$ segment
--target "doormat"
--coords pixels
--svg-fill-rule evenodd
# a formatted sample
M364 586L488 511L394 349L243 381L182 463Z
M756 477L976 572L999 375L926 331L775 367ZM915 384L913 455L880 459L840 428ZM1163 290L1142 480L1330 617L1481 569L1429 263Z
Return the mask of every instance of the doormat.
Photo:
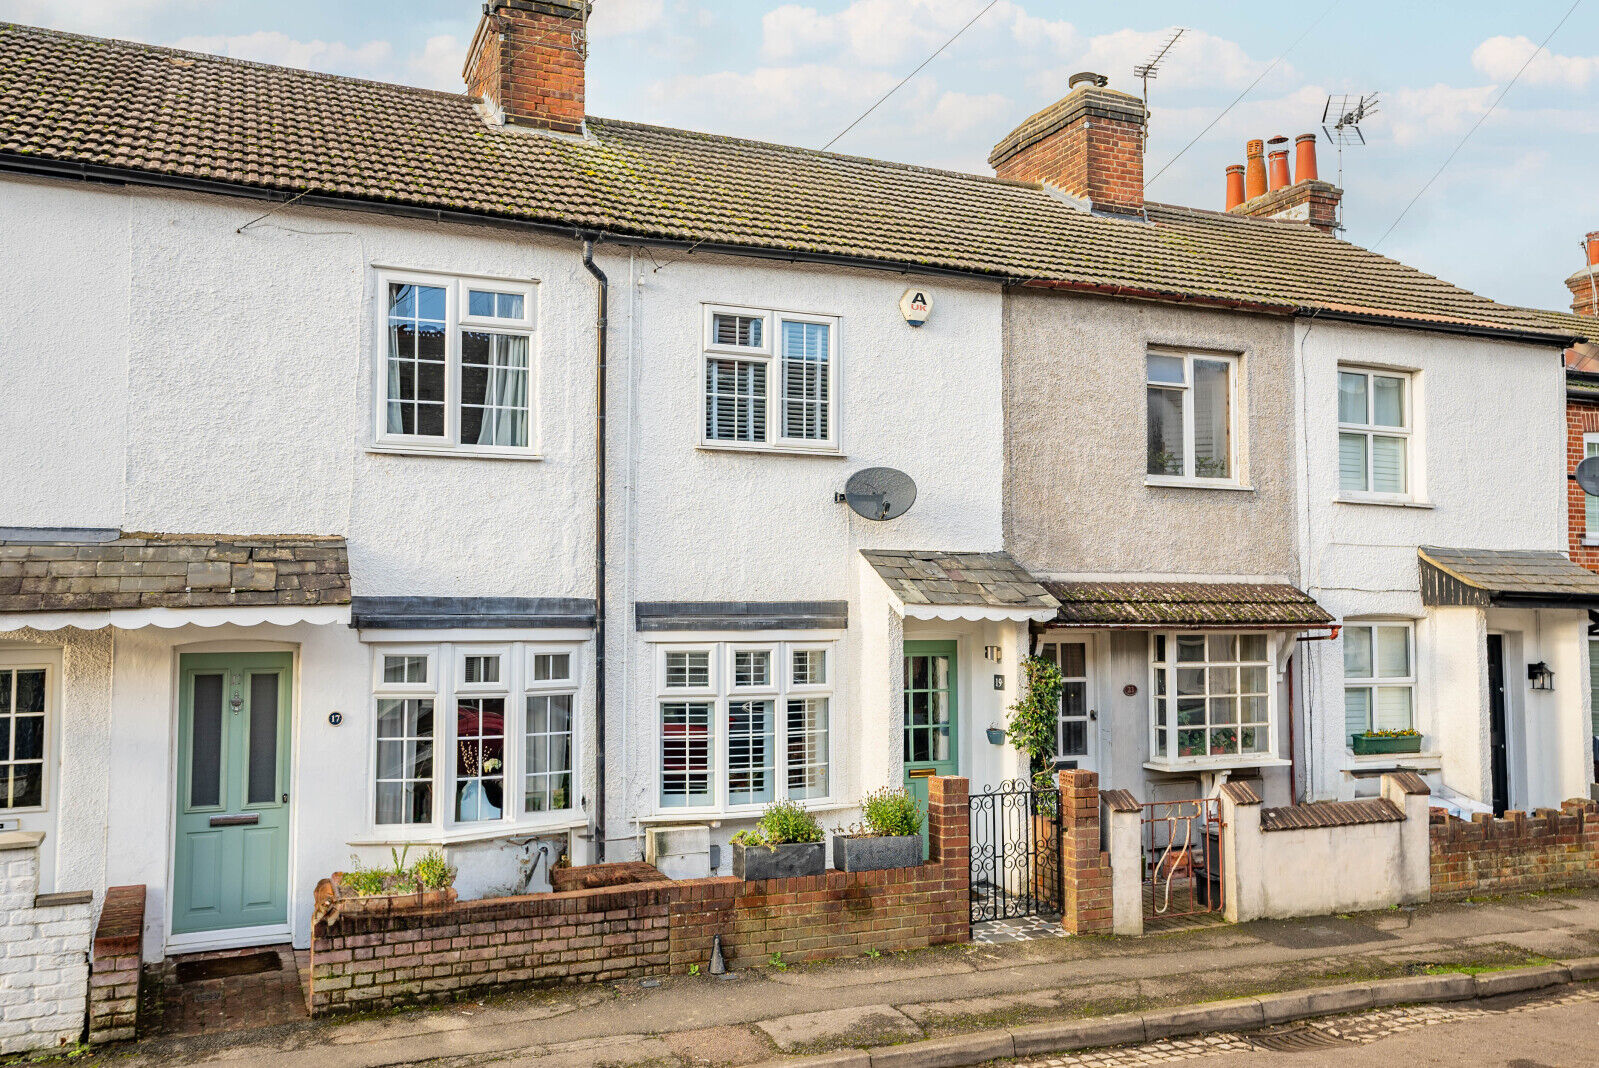
M176 965L176 981L181 984L206 980L248 975L281 970L282 962L279 954L274 951L264 951L250 954L183 961Z

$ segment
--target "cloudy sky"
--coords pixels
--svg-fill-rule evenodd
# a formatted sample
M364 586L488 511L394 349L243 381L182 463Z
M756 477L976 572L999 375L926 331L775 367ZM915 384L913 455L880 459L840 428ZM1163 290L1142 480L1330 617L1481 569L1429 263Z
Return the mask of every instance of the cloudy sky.
M1365 124L1370 145L1345 152L1347 238L1374 244L1569 7L1571 0L1378 3L1374 0L1259 2L1069 4L1061 0L1000 0L948 50L834 147L838 151L986 173L986 152L1019 120L1064 94L1069 73L1086 69L1107 73L1113 87L1137 91L1130 71L1177 26L1189 27L1151 88L1152 119L1147 176L1154 174L1314 22L1315 30L1230 113L1150 185L1150 198L1219 208L1225 164L1241 160L1246 138L1318 130L1328 95L1380 92L1380 111ZM987 4L987 0L595 0L588 82L589 113L821 147ZM1599 222L1599 0L1588 0L1571 18L1436 183L1381 245L1380 250L1497 299L1564 309L1570 298L1561 281L1581 264L1580 237ZM478 18L480 0L0 0L0 18L456 91L465 47ZM1336 179L1337 156L1323 145L1322 175Z

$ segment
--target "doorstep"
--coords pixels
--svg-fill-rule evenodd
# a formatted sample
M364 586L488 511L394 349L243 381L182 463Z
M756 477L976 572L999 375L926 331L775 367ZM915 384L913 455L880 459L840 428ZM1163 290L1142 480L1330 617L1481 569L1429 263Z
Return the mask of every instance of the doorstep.
M252 1030L308 1019L309 951L296 951L292 945L280 944L175 955L145 967L140 1016L140 1037L186 1037ZM260 967L266 961L254 959L265 953L277 957L276 966Z

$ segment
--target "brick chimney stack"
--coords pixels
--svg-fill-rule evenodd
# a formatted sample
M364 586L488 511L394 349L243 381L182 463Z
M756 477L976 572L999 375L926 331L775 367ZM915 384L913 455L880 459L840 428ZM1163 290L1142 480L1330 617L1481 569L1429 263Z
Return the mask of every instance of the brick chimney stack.
M1569 277L1565 283L1573 294L1572 309L1576 315L1599 316L1599 230L1587 234L1584 243L1586 258L1586 266Z
M484 5L484 14L471 43L463 73L469 95L481 98L494 121L567 133L581 132L585 113L584 86L586 49L585 30L589 0L492 0Z
M996 145L987 160L1000 178L1042 183L1091 202L1096 210L1130 214L1141 212L1144 205L1143 157L1147 115L1141 98L1106 88L1104 76L1085 73L1072 76L1067 96L1025 120Z
M1295 181L1289 182L1287 138L1279 136L1271 140L1272 146L1269 188L1265 167L1261 159L1262 141L1252 139L1247 146L1249 177L1246 200L1235 204L1230 194L1225 208L1229 212L1248 216L1302 220L1330 235L1338 230L1338 209L1343 190L1318 178L1315 134L1305 133L1295 137Z

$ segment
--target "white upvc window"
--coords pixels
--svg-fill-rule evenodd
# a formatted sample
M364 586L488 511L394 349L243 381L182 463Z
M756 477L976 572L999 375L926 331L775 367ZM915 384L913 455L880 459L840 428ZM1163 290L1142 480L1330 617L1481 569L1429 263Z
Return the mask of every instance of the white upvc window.
M1584 536L1590 540L1599 539L1599 496L1583 492L1584 509ZM1582 440L1584 459L1599 455L1599 433L1584 433Z
M49 796L46 779L48 766L46 755L49 750L47 734L51 727L52 679L48 665L23 662L0 664L0 811L22 811L43 809Z
M574 814L577 807L578 643L444 643L418 646L378 645L374 647L375 754L373 820L376 826L407 825L439 831L489 830Z
M451 277L386 271L379 273L375 400L375 442L379 449L526 457L534 456L534 370L535 286L529 282Z
M1236 485L1238 481L1237 358L1229 355L1158 350L1146 354L1147 446L1146 479L1155 484Z
M659 806L661 810L751 811L777 800L827 801L832 785L834 644L825 642L726 642L699 644L662 644L657 647Z
M1343 650L1346 739L1368 731L1413 730L1416 686L1414 626L1408 622L1347 623L1340 632Z
M838 368L839 324L836 317L769 310L707 305L704 309L702 376L703 413L702 444L711 447L823 452L838 451Z
M1338 373L1338 433L1339 489L1342 495L1403 499L1411 496L1412 379L1405 373L1340 366Z
M1159 763L1226 763L1228 757L1244 762L1273 754L1271 640L1264 632L1173 632L1152 634L1151 754Z

